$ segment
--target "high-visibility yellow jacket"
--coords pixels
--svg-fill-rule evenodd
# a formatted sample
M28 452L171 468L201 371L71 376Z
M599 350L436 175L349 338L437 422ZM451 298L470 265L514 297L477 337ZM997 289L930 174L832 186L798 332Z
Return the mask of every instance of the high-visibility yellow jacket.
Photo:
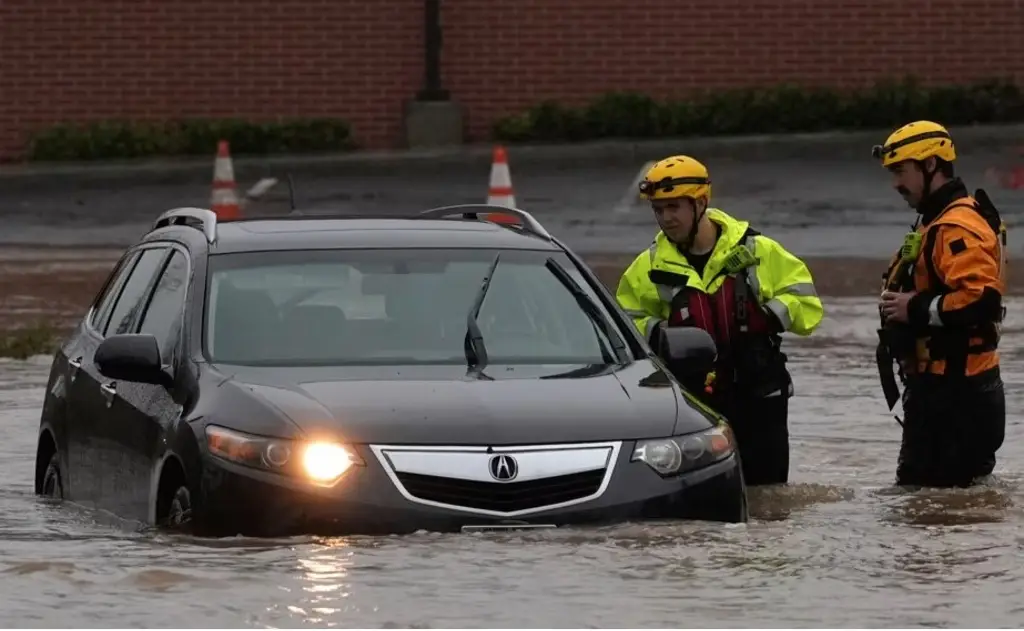
M669 321L672 301L683 283L659 284L651 280L651 271L656 272L654 277L673 275L690 288L714 296L731 277L734 282L745 281L752 298L760 308L774 315L782 329L806 337L819 325L823 317L823 305L816 292L811 274L805 263L790 253L776 241L751 229L748 222L735 219L719 209L709 208L706 215L722 229L701 277L687 261L685 257L663 232L659 232L649 249L639 254L622 275L617 288L616 297L622 308L630 315L639 331L648 339L657 323ZM729 272L737 254L736 248L746 248L756 259L756 263L742 270Z

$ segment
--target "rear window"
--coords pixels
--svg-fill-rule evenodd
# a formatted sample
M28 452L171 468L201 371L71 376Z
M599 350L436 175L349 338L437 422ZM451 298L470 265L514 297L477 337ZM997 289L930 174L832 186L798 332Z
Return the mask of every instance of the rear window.
M206 354L212 362L272 366L426 364L466 364L467 317L483 281L499 250L490 249L379 249L265 252L211 256L204 333ZM610 340L595 327L570 290L545 264L552 257L600 305L596 295L570 260L562 252L507 250L502 251L478 318L490 364L542 363L547 364L603 364L611 351Z

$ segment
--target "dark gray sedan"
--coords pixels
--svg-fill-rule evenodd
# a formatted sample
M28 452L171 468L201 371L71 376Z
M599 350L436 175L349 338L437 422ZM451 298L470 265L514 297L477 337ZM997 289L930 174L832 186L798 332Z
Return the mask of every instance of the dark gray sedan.
M587 266L525 211L460 205L402 218L304 215L222 222L203 208L170 210L121 258L80 324L54 357L41 420L35 475L37 492L112 511L124 517L209 535L367 534L600 524L639 519L703 519L738 522L747 520L746 492L732 435L725 421L696 402L672 374L707 371L716 353L709 336L696 329L672 329L659 359ZM481 213L504 213L517 223L490 221Z

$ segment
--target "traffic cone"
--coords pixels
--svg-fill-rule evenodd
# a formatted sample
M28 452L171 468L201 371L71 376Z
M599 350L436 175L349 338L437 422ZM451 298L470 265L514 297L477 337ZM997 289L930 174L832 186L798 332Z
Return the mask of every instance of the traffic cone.
M516 205L506 151L502 145L496 145L493 151L492 164L487 202L490 205L502 206L515 209ZM509 215L497 213L491 213L486 218L497 223L518 224L518 218L513 215Z
M216 214L219 221L239 219L241 215L239 198L237 194L232 162L229 149L229 143L222 139L218 144L213 180L211 200L211 209Z

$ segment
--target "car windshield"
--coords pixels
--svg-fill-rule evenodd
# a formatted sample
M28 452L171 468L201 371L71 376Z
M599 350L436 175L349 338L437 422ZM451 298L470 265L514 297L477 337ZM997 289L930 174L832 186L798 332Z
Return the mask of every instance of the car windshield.
M563 252L503 250L486 249L343 249L226 254L211 256L204 328L205 351L211 362L268 366L427 364L465 364L479 354L472 341L467 342L468 320L487 274L499 258L476 319L488 364L605 364L614 361L622 332L609 323L615 339L609 339L602 326L596 326L558 266L599 306L596 314L608 322L608 313L570 259Z

